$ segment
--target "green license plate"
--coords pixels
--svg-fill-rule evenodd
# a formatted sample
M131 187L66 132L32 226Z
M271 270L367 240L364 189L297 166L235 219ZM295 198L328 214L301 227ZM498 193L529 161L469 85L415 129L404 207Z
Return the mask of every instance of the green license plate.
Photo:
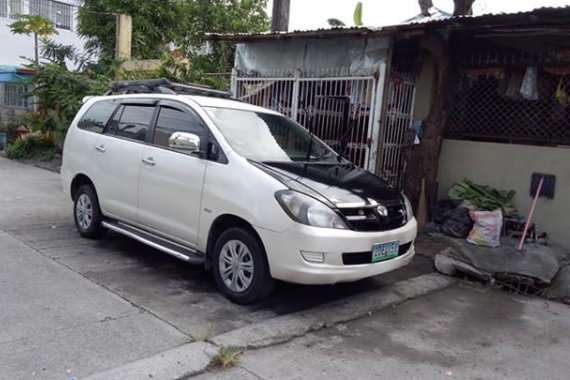
M398 256L399 250L399 243L400 242L396 241L391 242L374 244L372 248L372 261L373 263L382 261L390 259Z

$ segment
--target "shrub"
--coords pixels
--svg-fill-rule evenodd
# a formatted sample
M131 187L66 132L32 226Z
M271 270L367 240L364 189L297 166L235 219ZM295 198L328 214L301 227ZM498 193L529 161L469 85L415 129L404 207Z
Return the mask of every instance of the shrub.
M34 134L16 139L15 141L6 148L6 156L11 159L33 158L43 160L50 160L54 158L56 154L56 148L52 140L47 139L42 135L37 135Z

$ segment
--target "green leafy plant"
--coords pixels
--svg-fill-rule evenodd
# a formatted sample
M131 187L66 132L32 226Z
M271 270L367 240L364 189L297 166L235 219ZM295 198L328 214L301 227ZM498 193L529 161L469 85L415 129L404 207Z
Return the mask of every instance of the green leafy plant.
M236 366L241 360L244 351L241 348L233 346L223 346L219 348L217 353L212 357L208 366L208 369L212 370L223 369L227 369Z
M32 134L23 137L17 138L13 143L8 145L6 149L6 156L11 159L17 159L30 158L44 160L50 160L55 158L57 152L53 141L40 134Z
M39 15L34 15L22 14L20 15L16 15L18 20L10 24L9 26L13 34L21 34L28 35L33 34L34 40L35 64L39 66L39 38L48 36L54 34L58 34L57 30L56 30L52 21Z
M449 190L448 195L450 199L459 201L466 200L472 203L477 208L483 210L492 210L501 209L504 215L513 215L517 213L517 211L512 202L516 193L514 190L508 191L503 191L492 188L490 186L480 185L474 183L467 179L454 184Z
M362 2L358 1L353 12L353 22L355 26L359 27L363 25L362 17L363 13L363 7ZM331 18L327 20L327 22L331 27L343 27L347 25L344 22L339 19L335 18Z

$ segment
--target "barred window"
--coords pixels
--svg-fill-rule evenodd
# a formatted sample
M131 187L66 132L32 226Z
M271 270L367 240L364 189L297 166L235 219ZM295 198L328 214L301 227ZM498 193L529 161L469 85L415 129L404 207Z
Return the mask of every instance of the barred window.
M446 138L452 138L500 142L523 143L541 145L570 145L570 105L566 94L570 94L570 75L566 74L569 70L555 71L546 67L538 67L536 91L536 99L530 100L523 97L520 91L526 67L510 68L497 67L490 68L464 69L458 85L454 106L450 114L445 132Z
M29 4L30 8L30 14L36 15L40 15L53 21L56 27L60 29L72 30L73 22L73 5L51 0L30 0Z
M22 0L0 0L0 17L12 19L16 19L18 14L22 13Z
M4 106L21 107L28 107L28 98L25 96L27 92L27 88L25 84L16 82L0 82L0 105Z

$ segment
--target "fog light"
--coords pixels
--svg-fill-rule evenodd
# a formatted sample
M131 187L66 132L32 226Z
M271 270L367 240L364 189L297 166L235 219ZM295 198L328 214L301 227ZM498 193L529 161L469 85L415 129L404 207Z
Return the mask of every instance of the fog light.
M324 263L324 253L320 252L313 252L301 251L301 254L305 261L313 263Z

